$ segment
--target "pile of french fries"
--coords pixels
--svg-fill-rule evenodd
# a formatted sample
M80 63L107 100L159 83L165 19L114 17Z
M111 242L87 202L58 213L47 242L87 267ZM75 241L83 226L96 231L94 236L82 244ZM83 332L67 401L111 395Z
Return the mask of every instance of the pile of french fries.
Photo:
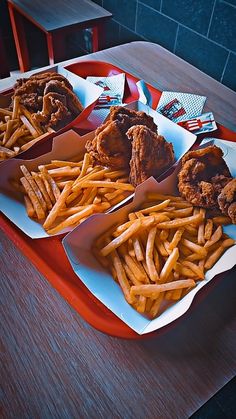
M20 104L20 96L15 96L14 98L12 111L7 109L0 108L0 161L10 158L15 156L21 152L25 151L37 142L46 136L48 136L49 132L55 132L50 127L47 132L44 132L40 126L32 119L31 114L25 107Z
M137 211L129 213L127 221L120 225L114 227L97 239L93 249L95 256L104 267L110 270L113 277L119 284L128 303L132 305L138 312L143 313L149 317L154 318L163 311L172 303L180 299L194 287L198 281L204 280L205 271L210 269L216 262L228 247L234 245L235 241L223 233L221 223L229 222L223 217L208 218L206 210L201 208L195 208L180 197L163 195L151 193L147 196L146 204Z
M71 226L75 227L91 215L98 212L104 212L113 206L120 202L134 191L134 187L128 183L127 172L120 170L114 171L102 166L94 166L88 153L85 153L83 159L76 158L72 161L53 160L47 164L38 166L38 171L29 171L24 165L20 166L23 175L20 179L20 185L13 182L15 187L24 193L24 199L28 216L37 220L42 223L44 228L48 234L55 234Z

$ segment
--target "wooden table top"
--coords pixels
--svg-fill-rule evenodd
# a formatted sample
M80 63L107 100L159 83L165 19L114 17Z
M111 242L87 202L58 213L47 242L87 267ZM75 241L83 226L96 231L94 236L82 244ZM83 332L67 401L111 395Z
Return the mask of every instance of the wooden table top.
M0 260L1 282L1 384L2 388L1 411L4 417L40 417L123 418L188 418L234 376L236 367L235 300L236 282L234 269L221 280L215 279L207 296L197 296L197 303L189 316L185 316L176 326L157 338L137 341L125 341L102 334L91 327L75 312L3 233L0 237L1 256ZM157 45L139 42L116 47L81 58L83 60L92 58L110 62L142 78L161 89L185 91L203 94L208 97L208 108L213 111L218 121L233 129L235 123L231 107L235 106L235 94ZM0 81L0 90L12 85L13 80Z
M89 0L55 0L57 1L49 0L7 0L11 3L24 15L32 21L44 31L51 31L77 24L84 23L91 21L98 21L109 18L112 14L97 4Z

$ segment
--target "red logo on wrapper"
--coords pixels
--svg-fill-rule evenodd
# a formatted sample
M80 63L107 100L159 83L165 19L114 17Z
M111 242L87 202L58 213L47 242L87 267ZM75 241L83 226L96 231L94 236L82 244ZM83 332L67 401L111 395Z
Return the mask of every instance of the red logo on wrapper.
M166 117L170 119L172 119L177 118L185 114L186 114L186 112L183 106L179 100L175 98L161 108L159 110L160 113Z

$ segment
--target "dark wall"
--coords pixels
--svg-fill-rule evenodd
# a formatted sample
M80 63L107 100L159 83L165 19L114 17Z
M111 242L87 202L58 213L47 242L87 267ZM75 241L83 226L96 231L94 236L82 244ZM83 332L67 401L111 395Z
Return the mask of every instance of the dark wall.
M182 58L217 80L236 91L236 0L112 0L93 0L114 14L112 20L108 26L109 32L106 47L136 40L148 40L159 44Z

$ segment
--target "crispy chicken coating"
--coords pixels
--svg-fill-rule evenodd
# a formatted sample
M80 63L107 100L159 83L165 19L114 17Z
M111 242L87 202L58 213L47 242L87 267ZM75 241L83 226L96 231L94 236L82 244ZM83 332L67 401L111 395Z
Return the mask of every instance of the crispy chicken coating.
M128 109L121 106L115 106L111 108L108 121L100 126L95 132L95 137L87 142L86 147L87 150L96 162L117 169L122 169L126 168L129 169L129 163L131 156L131 140L127 137L126 133L129 128L134 125L146 125L156 133L157 127L153 120L153 118L143 112L140 112Z
M128 168L131 154L131 144L128 140L126 135L122 133L121 122L114 120L116 121L108 121L97 129L95 133L95 137L91 140L86 143L86 148L95 161L101 164L118 169Z
M45 126L46 128L51 127L55 129L58 129L64 125L71 120L71 112L68 110L65 96L58 93L47 93L43 98L43 106L42 111L38 111L37 113L32 114L32 119L38 124Z
M124 106L113 106L110 110L109 119L112 121L119 120L122 124L122 129L123 133L126 133L129 128L134 125L144 125L150 128L153 132L157 132L157 126L151 116L142 111L137 111L123 107Z
M218 203L221 210L224 214L228 215L231 219L233 224L236 224L236 180L235 178L226 184L226 185L221 191L220 195L218 197Z
M52 73L49 72L35 75L33 75L27 79L28 78L18 79L14 87L14 92L13 99L15 95L16 96L21 96L20 103L30 111L33 112L42 111L42 101L46 84L50 81L54 81L63 82L71 92L73 90L72 86L67 79L63 76L57 73Z
M172 144L167 142L163 136L157 134L147 127L142 125L137 125L130 128L127 133L128 138L132 141L132 156L130 162L130 183L135 186L136 186L151 176L156 178L170 167L174 162L174 153Z
M65 83L57 80L50 80L45 86L44 92L44 96L51 92L54 92L64 96L66 101L66 105L69 111L76 116L77 115L83 110L83 108L79 100L72 90L67 87Z
M217 208L218 206L217 198L223 188L232 178L226 163L223 158L223 151L218 147L214 145L188 152L182 159L182 167L177 178L179 179L178 186L181 196L194 205L206 208Z
M13 100L15 96L20 96L20 104L22 105L32 113L32 118L38 123L40 123L41 128L46 129L49 127L56 129L60 129L68 123L72 121L76 116L80 114L83 108L79 100L73 91L72 85L69 82L62 74L48 72L45 73L34 75L27 79L18 79L14 89Z

